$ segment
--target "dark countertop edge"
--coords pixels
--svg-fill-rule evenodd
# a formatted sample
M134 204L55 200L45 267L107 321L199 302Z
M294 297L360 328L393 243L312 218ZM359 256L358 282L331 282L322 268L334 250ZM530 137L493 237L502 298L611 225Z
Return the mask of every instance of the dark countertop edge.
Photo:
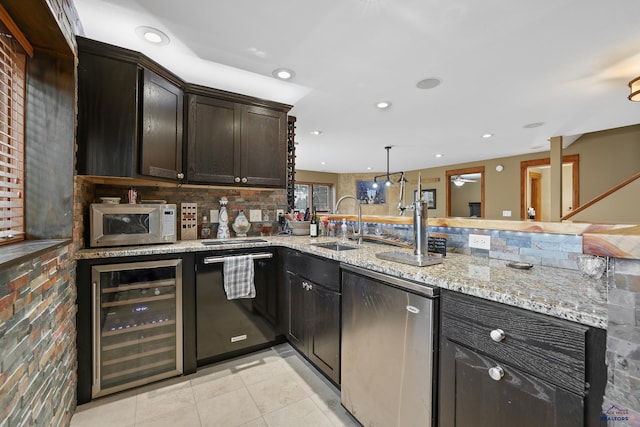
M0 270L3 270L32 259L46 253L72 243L73 239L55 239L53 240L27 240L20 242L10 244L2 247L3 254L0 257Z

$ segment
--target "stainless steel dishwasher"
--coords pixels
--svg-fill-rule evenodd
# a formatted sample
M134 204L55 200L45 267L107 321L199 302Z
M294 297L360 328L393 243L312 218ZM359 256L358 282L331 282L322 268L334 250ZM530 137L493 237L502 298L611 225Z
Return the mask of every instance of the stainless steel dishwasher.
M412 426L434 426L435 403L433 398L436 387L434 375L438 301L439 288L413 282L347 265L342 265L342 314L341 397L342 405L364 426Z

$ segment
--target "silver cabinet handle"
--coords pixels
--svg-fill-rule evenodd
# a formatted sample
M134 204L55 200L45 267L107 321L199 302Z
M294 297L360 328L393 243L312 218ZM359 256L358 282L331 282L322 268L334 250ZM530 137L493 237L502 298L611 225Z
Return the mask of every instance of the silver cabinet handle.
M503 330L498 328L491 331L490 334L491 339L496 342L500 342L505 339L506 335L504 331Z
M494 366L496 367L489 368L488 372L490 377L494 380L496 381L500 381L503 377L504 376L504 372L503 368L499 366Z
M238 183L240 182L240 177L235 177L234 180L237 184Z
M100 336L100 317L98 313L100 309L100 303L98 287L98 283L94 281L92 284L92 302L91 306L92 312L92 327L93 331L92 344L92 354L93 368L92 366L93 377L92 386L93 390L99 389L100 385L100 368L99 363L100 358L98 353L99 349L99 344L97 341Z
M243 182L241 183L247 183L248 181L249 180L245 177L243 177L241 181Z
M179 179L183 179L184 177L184 173L177 173L176 177Z

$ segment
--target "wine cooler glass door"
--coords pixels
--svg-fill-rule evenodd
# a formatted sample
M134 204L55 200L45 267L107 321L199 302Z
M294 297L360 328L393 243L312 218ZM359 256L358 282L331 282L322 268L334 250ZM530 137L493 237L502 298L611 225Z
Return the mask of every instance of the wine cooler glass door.
M182 304L181 259L105 265L97 265L92 268L93 316L93 398L177 375L182 374Z

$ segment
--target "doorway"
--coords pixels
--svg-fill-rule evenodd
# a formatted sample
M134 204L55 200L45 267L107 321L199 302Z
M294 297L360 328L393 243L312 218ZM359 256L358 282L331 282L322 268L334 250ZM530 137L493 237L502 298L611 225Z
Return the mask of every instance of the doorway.
M521 219L525 220L527 217L527 207L533 207L536 213L535 218L538 221L542 221L549 220L550 216L551 192L549 175L550 173L550 158L545 158L521 162ZM579 155L568 155L563 157L562 178L563 185L562 192L562 216L579 206Z
M484 166L452 170L445 171L447 181L446 190L446 217L456 216L463 217L484 218L485 214L484 189L484 174L485 170Z
M533 218L531 216L528 212L527 218L536 220L536 215L541 219L542 211L542 202L541 198L542 194L542 174L538 172L534 172L529 169L529 176L530 184L529 182L530 194L530 205L535 213Z

